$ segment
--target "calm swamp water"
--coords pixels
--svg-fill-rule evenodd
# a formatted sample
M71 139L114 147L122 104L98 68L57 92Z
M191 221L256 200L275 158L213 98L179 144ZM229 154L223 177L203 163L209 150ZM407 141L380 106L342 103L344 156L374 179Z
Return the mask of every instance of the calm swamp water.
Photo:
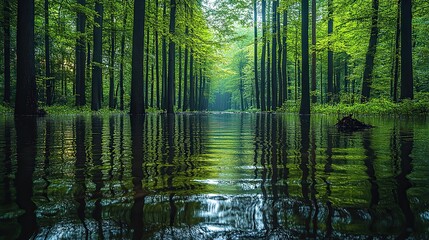
M310 119L288 114L245 114L213 113L209 114L179 114L170 116L157 114L131 118L127 115L61 116L15 119L11 116L0 116L0 239L7 239L181 239L301 239L306 238L329 239L405 239L429 239L429 120L381 117L360 117L363 121L377 127L369 130L352 133L339 132L334 126L337 117L316 115Z

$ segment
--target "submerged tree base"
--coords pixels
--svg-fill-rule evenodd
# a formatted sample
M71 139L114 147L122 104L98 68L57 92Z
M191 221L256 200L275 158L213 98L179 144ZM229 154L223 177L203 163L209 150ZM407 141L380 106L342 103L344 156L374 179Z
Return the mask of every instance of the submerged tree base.
M337 122L335 126L339 129L343 131L357 131L365 129L373 128L373 126L368 124L366 124L358 120L353 118L351 114L349 115L342 118L342 119Z

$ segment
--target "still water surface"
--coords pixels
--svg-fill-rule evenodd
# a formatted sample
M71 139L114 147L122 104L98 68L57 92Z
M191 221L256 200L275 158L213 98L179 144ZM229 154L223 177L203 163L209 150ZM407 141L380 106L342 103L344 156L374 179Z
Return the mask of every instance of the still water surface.
M310 119L286 114L225 114L206 114L150 115L132 118L126 115L99 116L64 116L33 119L27 118L14 120L12 116L1 116L0 124L0 238L5 239L86 239L297 239L301 238L364 239L368 237L429 239L429 121L425 119L409 119L378 117L362 117L364 121L378 127L355 133L343 133L334 128L336 117L314 116Z

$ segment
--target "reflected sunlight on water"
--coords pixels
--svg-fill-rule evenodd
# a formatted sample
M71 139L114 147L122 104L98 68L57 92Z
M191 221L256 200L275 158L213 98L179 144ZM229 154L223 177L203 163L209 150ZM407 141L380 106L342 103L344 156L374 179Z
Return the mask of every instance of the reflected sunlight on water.
M132 118L126 115L98 116L71 116L15 119L11 116L3 116L0 121L0 238L9 239L34 237L67 239L96 238L118 239L129 238L174 239L235 239L258 238L281 239L308 238L364 238L368 237L429 239L429 167L428 152L429 132L427 120L372 117L362 119L376 128L354 133L343 133L334 128L336 118L324 116L313 116L309 119L287 114L254 114L178 114L173 116L150 114L144 117Z

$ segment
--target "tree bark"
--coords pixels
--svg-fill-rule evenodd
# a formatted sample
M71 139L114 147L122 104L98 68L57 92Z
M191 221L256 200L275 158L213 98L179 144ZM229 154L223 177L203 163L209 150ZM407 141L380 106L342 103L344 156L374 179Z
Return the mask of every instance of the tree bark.
M22 0L18 2L18 11L17 34L17 74L16 93L15 112L15 116L29 115L33 115L37 114L37 92L36 87L35 64L34 33L34 0Z
M412 0L402 0L401 3L401 88L400 99L413 99L413 76L412 39Z
M6 103L10 103L11 91L10 87L11 83L10 66L11 59L10 58L10 40L11 36L10 27L10 0L4 0L4 7L3 11L4 15L3 17L4 35L4 53L3 51L4 57L4 90L3 101Z
M283 10L283 37L282 42L283 42L282 46L283 50L282 51L282 74L283 88L282 93L283 91L283 101L287 101L288 97L288 88L287 69L287 10Z
M257 24L257 0L253 0L254 20L253 19L254 29L254 81L255 87L256 105L257 109L260 109L260 94L258 78L259 78L258 73L258 54L257 56L258 50L258 43Z
M98 0L97 0L95 4L95 10L97 14L95 17L94 22L98 25L94 25L93 30L93 54L92 75L92 94L91 109L94 111L98 111L101 107L102 91L102 41L103 17L103 4Z
M189 105L188 90L188 55L189 53L188 46L185 46L184 61L184 77L183 102L183 106L182 110L185 111L187 110ZM189 32L188 26L186 26L185 33L186 36L188 36Z
M312 0L312 9L311 7L312 15L312 59L311 78L311 92L312 92L311 96L311 100L312 104L317 102L316 85L316 67L317 69L316 60L316 11L316 0Z
M76 94L76 106L83 106L86 104L85 89L85 70L86 46L85 48L86 43L85 38L86 16L84 12L77 12L77 31L79 34L76 44L76 78L75 82ZM78 0L77 3L84 7L86 4L86 0Z
M266 58L265 60L266 52L266 43L267 45L266 38L266 0L262 0L262 43L261 64L261 109L262 111L266 111L266 103L265 92L266 86L265 88L266 76L265 68L266 66Z
M46 103L48 106L52 105L53 101L53 82L51 74L50 53L50 49L49 28L49 4L48 0L45 0L44 4L44 8L45 18L44 17L45 23L45 64L46 64L45 68L46 68L45 72L46 82L46 90L45 88L46 94Z
M179 46L179 79L178 99L178 108L179 110L182 109L182 48L183 47Z
M395 44L394 68L393 85L392 93L394 102L397 102L398 92L397 94L398 89L399 69L399 60L400 48L399 43L400 45L401 27L400 29L401 21L401 9L400 11L401 5L401 0L398 0L397 19L396 23Z
M167 92L167 77L168 79L167 72L167 55L166 34L163 34L162 37L162 93L161 108L164 110L166 110L167 105L167 100L166 96ZM166 17L166 0L164 0L163 13L163 21L165 21Z
M146 50L145 69L145 77L144 96L145 108L148 108L149 100L149 64L150 46L150 28L148 24L146 27ZM150 5L150 1L148 1L148 5Z
M120 84L119 82L120 90L120 110L123 111L124 109L124 67L125 47L125 36L126 30L127 10L127 0L124 0L123 2L124 6L124 10L123 27L123 32L121 38L121 54L120 73L120 80L119 78Z
M329 13L328 20L328 36L329 40L328 45L328 63L327 72L328 70L327 77L327 103L331 103L333 95L333 70L334 72L333 65L333 53L331 45L332 44L331 40L331 36L333 32L333 5L332 0L328 0L328 9Z
M115 89L114 81L114 77L115 57L116 49L115 42L116 38L115 33L116 35L116 30L114 20L115 16L114 15L114 10L115 9L111 8L111 36L111 53L110 57L109 76L109 108L114 109L116 104L115 105L114 87Z
M189 93L190 91L189 98L189 106L191 111L194 111L195 109L195 96L194 79L194 73L193 69L194 65L194 54L192 49L191 48L190 55L190 71L189 75L190 75L189 79L190 83L190 88Z
M368 49L366 54L366 58L363 77L361 102L365 102L369 100L371 88L373 77L374 57L376 52L378 36L379 29L378 28L378 18L379 0L372 0L372 21L371 34L369 42Z
M174 103L175 75L175 43L172 38L170 38L169 42L169 46L168 69L168 73L167 96L167 113L174 113ZM176 0L170 0L170 21L169 30L170 36L174 36L175 32L176 10Z
M161 105L160 104L161 101L160 96L160 80L159 76L160 76L159 56L159 33L157 29L155 31L155 58L156 78L156 95L157 105L157 109L160 109ZM158 14L159 4L159 0L156 0L156 8L155 19L157 23L158 21Z
M134 0L134 19L133 34L132 57L132 69L131 90L131 94L130 113L134 115L139 115L145 113L144 105L143 88L143 56L144 42L145 8L145 0Z
M308 28L309 24L308 19L309 11L308 0L302 0L302 36L301 40L302 44L302 70L301 97L301 101L300 114L310 114L310 109L309 78L309 65L308 32Z

